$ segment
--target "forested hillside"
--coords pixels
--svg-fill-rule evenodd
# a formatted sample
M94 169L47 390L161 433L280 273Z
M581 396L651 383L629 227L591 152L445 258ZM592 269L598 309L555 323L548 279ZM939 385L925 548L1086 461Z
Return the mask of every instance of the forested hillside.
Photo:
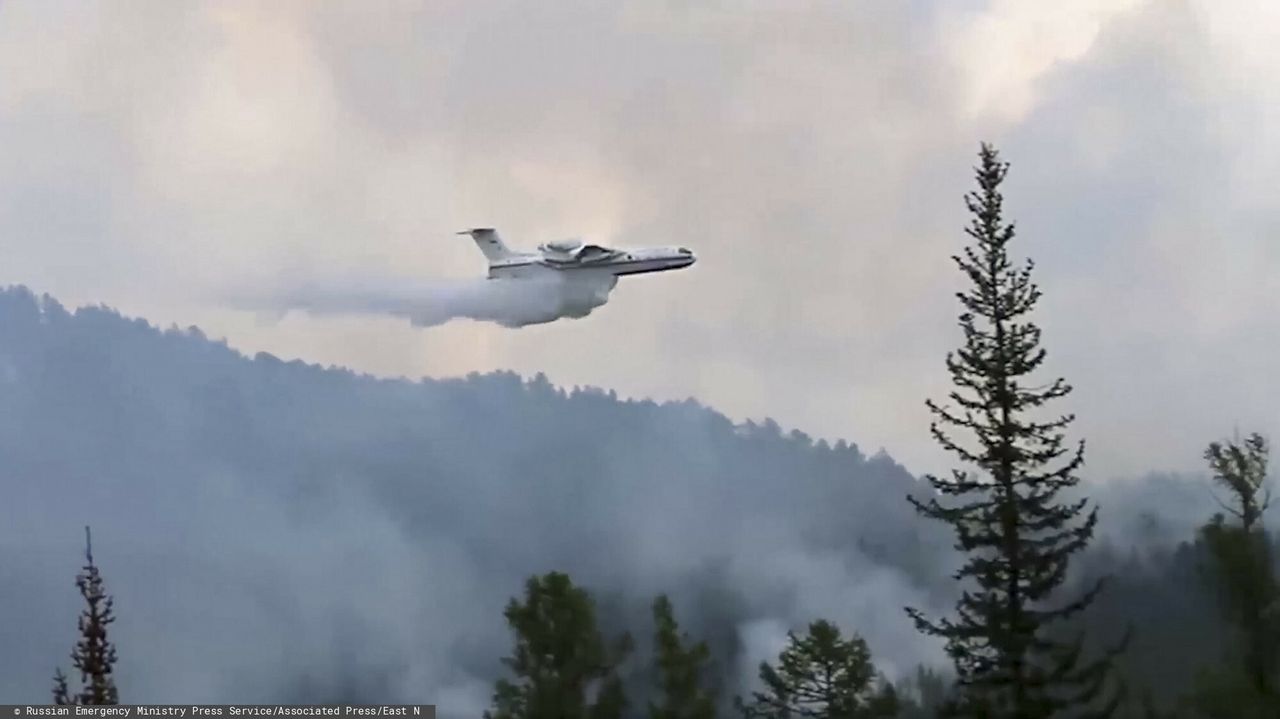
M0 533L0 696L16 701L43 701L72 641L77 598L71 581L81 556L82 525L93 524L96 558L116 599L117 678L123 702L182 702L329 699L438 702L447 716L476 716L488 705L511 641L502 611L530 575L562 570L594 594L607 632L631 631L639 645L627 681L644 683L654 596L669 594L683 630L707 642L723 697L746 691L759 661L776 657L789 631L822 617L865 638L877 667L894 679L909 677L919 664L946 668L940 645L914 631L902 607L944 610L953 599L951 536L918 517L904 498L926 488L884 453L869 457L854 444L817 442L769 421L739 425L692 400L667 404L620 400L604 390L560 390L545 380L502 373L455 380L385 380L260 354L250 359L192 329L163 331L105 308L67 309L22 287L0 292L0 481L7 510ZM1193 529L1216 511L1204 478L1149 478L1087 486L1103 513L1102 539L1083 557L1081 572L1118 575L1087 620L1117 632L1132 623L1137 633L1124 665L1137 688L1168 698L1218 653L1224 632L1198 571Z

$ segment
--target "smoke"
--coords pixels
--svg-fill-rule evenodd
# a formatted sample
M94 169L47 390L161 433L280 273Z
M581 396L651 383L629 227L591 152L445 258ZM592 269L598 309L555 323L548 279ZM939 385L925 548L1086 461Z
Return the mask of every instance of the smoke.
M308 281L280 287L268 295L243 293L231 299L236 306L257 311L263 318L278 318L292 309L317 314L376 314L406 318L416 327L432 327L457 319L469 319L514 328L569 318L583 318L607 301L618 279L612 273L597 271L572 272L551 272L533 277L516 279L416 280L393 277L346 278L328 282Z
M884 452L868 457L846 442L820 443L771 422L738 424L694 402L620 401L601 391L564 392L541 377L526 382L514 374L477 375L464 380L384 381L259 354L251 360L193 330L164 332L96 307L69 313L56 303L14 290L0 293L0 483L16 513L0 525L0 603L23 621L0 623L0 695L30 702L45 698L50 674L74 641L79 598L71 581L79 567L83 524L93 524L97 559L117 600L120 689L136 702L435 701L445 718L475 717L486 707L512 642L502 611L530 574L563 570L598 597L607 633L631 631L638 641L635 692L645 691L652 596L669 593L683 629L712 646L717 680L727 698L754 686L757 662L775 658L789 631L822 617L866 639L877 667L896 680L909 675L917 663L945 667L941 644L919 634L901 608L911 606L934 618L950 612L955 590L950 530L922 521L903 498L920 484ZM1112 545L1178 536L1205 505L1205 498L1169 479L1091 486ZM349 312L390 305L342 304Z
M0 695L34 701L44 696L50 674L74 641L81 526L92 523L101 567L118 604L119 684L130 700L160 702L335 700L437 702L446 717L475 717L487 705L512 641L502 611L528 575L557 569L594 591L610 635L626 630L647 642L652 596L668 592L684 629L713 644L726 697L753 682L756 663L777 651L779 638L822 615L865 635L880 665L894 671L940 660L939 649L916 636L901 606L941 610L918 578L941 542L924 542L903 496L914 480L886 457L869 459L845 443L833 447L782 434L777 424L741 426L695 403L621 402L601 392L567 393L505 373L456 381L382 381L259 355L251 360L195 332L161 332L97 308L69 312L17 290L0 294L0 485L21 514L0 525L0 602L25 620L0 627ZM362 297L348 286L343 300L321 307L409 312L399 289Z

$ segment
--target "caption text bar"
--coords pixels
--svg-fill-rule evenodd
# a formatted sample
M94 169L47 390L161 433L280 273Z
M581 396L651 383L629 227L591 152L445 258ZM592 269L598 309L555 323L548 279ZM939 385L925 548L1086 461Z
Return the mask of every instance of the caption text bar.
M0 705L0 719L48 717L100 717L116 719L135 719L147 717L176 717L180 719L200 719L206 717L225 719L233 717L249 718L260 717L337 717L341 719L371 719L379 717L402 717L406 719L436 719L434 705L366 705L344 704L310 705L259 705L237 704L211 705L122 705L110 706L24 705Z

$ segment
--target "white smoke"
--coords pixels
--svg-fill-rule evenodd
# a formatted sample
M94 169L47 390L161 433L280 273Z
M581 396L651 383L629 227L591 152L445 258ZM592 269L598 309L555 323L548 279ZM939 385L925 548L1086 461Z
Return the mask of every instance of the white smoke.
M455 319L470 319L515 328L569 318L582 318L607 302L618 278L610 273L595 271L570 272L551 272L533 277L515 279L415 280L393 277L352 279L348 278L331 282L300 282L281 288L267 296L235 298L235 304L257 311L263 317L278 317L292 309L317 314L375 314L402 317L419 327L437 326Z

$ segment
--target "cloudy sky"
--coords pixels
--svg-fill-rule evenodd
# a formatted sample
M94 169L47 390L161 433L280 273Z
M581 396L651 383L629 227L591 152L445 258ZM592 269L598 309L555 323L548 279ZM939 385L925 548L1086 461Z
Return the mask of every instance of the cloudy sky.
M1096 477L1198 467L1201 447L1236 426L1280 434L1280 318L1280 84L1280 10L1255 2L1152 0L901 2L387 2L69 2L0 1L0 283L23 283L73 304L102 302L162 324L197 325L237 347L387 375L448 376L504 368L661 399L695 397L739 419L769 417L812 434L886 448L915 472L942 470L947 461L929 442L923 400L947 389L941 355L956 344L953 253L963 245L964 204L979 140L995 141L1013 165L1006 202L1021 231L1017 249L1038 259L1050 372L1068 377ZM344 276L469 277L484 272L479 252L453 230L494 225L515 245L575 236L613 245L678 244L694 248L701 260L691 271L624 280L608 305L586 318L515 330L464 321L422 330L394 318L289 316L275 323L231 306L226 297L303 278L340 282Z

